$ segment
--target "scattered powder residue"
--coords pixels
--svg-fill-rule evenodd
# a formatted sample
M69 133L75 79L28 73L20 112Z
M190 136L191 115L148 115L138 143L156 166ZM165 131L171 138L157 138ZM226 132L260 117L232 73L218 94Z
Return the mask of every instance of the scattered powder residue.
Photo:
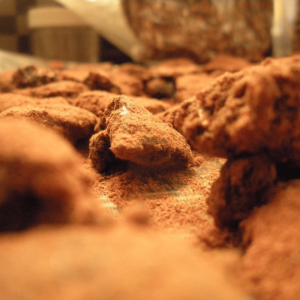
M135 203L142 204L149 211L150 224L157 229L171 232L175 231L188 235L195 234L213 224L213 220L207 213L206 199L209 193L212 182L218 177L223 160L211 159L205 158L200 166L190 167L192 168L160 172L151 171L134 165L130 165L125 172L118 172L108 175L98 175L93 187L97 196L104 204L116 217L121 216Z

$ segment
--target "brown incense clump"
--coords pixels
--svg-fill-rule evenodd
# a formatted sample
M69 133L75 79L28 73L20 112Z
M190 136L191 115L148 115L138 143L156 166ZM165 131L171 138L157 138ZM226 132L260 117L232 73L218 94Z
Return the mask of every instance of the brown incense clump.
M300 56L294 56L289 58L279 59L267 59L261 65L248 68L243 71L232 74L227 73L220 77L207 89L202 91L197 95L198 109L186 118L183 132L188 141L199 151L222 157L232 157L247 153L252 154L264 152L276 162L300 166L299 147L300 130L298 130L300 123Z
M109 75L102 71L91 71L88 76L84 83L88 86L90 90L102 90L110 92L116 94L120 94L121 90L118 86L113 83Z
M169 59L160 61L158 64L153 66L149 68L149 73L150 73L152 77L171 78L176 79L177 77L186 75L191 74L199 73L203 72L203 68L190 59L186 58L172 58L174 59Z
M110 73L112 82L121 89L119 94L124 94L130 96L143 96L145 95L144 90L144 84L143 80L135 76L129 74L124 70L118 68L113 72Z
M241 261L241 265L240 274L244 280L244 284L253 295L262 300L291 300L298 299L300 291L299 281L300 279L300 270L299 265L300 259L300 255L299 251L300 247L300 218L299 220L300 208L299 196L300 190L300 179L277 184L268 194L268 204L262 206L254 211L250 217L242 222L243 238L244 245L247 249Z
M130 161L139 165L155 168L160 167L186 167L193 162L193 157L190 148L182 135L181 135L170 126L157 118L141 106L137 105L135 101L123 96L118 96L111 101L106 108L104 114L107 134L99 133L94 136L90 145L90 155L94 167L98 165L97 161L102 159L101 155L97 154L103 152L102 145L108 144L101 141L104 136L108 136L110 141L110 150L117 158Z
M58 76L57 72L32 65L28 65L30 66L23 67L16 70L13 75L13 82L16 88L38 87L39 86L47 84L58 80Z
M209 75L205 73L201 73L199 74L186 74L188 75L179 76L176 80L176 91L175 98L177 102L181 102L190 98L198 94L202 89L207 88L210 84L210 83L214 81L214 77Z
M89 91L81 93L75 100L71 101L73 105L83 108L95 114L96 115L101 116L105 108L110 101L112 101L116 94L111 93L104 91ZM141 97L137 97L131 96L130 98L147 109L149 111L154 114L162 112L169 108L170 106L169 104L159 100L151 98Z
M210 73L217 71L235 72L240 71L247 67L251 66L250 62L244 59L239 57L235 57L227 55L219 55L213 59L203 67L203 71Z
M111 166L116 164L122 160L118 159L110 149L111 145L110 138L108 134L107 130L102 130L96 134L91 137L89 144L89 157L91 160L93 166L98 172L102 172L107 170Z
M167 99L172 97L175 92L175 85L173 80L169 78L153 78L146 83L145 92L150 96L154 98L162 99L167 98Z
M182 76L182 77L189 76L189 75L202 73L202 67L196 64L192 61L188 59L180 58L171 59L161 62L156 65L149 68L149 72L152 77L145 83L145 92L150 96L155 98L164 99L168 99L172 98L177 101L181 97L177 97L178 91L182 88L178 82L178 78ZM190 81L189 80L184 84L187 89L186 85L189 85Z
M132 63L125 63L118 66L117 69L120 72L122 72L135 77L144 82L148 81L151 78L149 70L147 67L138 64ZM114 66L114 69L116 69L116 66Z
M183 127L185 123L185 119L193 113L198 111L198 106L196 101L196 97L190 97L192 98L188 99L181 103L173 106L168 109L164 112L157 114L157 117L161 119L163 122L171 124L173 127L175 129L183 135L184 134Z
M5 283L0 286L2 299L16 299L20 294L25 299L38 300L42 299L79 300L93 299L106 300L114 299L131 300L162 300L169 299L178 300L187 299L191 300L202 299L227 300L251 300L231 281L232 274L216 261L214 256L203 252L199 254L185 243L183 239L177 237L167 238L151 231L144 226L140 228L135 226L111 226L105 230L91 227L68 226L59 229L53 228L41 228L14 235L7 235L0 237L0 282Z
M43 128L34 123L22 121L1 121L0 132L0 168L1 172L0 181L0 232L22 230L35 225L45 223L51 223L55 224L97 222L102 221L103 213L101 208L90 192L90 187L92 180L92 176L83 169L81 159L71 145L54 132Z
M83 70L83 69L67 69L60 71L60 73L59 73L62 80L73 81L84 83L87 79L90 73L91 72L87 69Z
M143 96L144 82L147 78L139 78L143 75L138 76L134 76L134 74L130 74L130 68L115 67L114 69L110 69L98 68L92 69L66 70L62 71L61 76L66 80L74 80L78 82L82 82L88 86L90 90L97 90L106 91L115 94L124 94L132 96Z
M210 194L207 200L208 206L208 212L214 217L216 225L220 228L225 228L230 230L228 231L236 231L238 227L239 222L249 216L254 207L262 205L266 202L265 193L274 185L277 175L275 165L266 156L259 154L246 157L235 158L226 162L221 169L219 177L212 185Z
M106 91L94 90L92 91L87 91L79 94L77 98L73 100L72 101L72 105L85 109L95 114L95 115L99 115L99 111L103 112L108 103L117 95Z
M144 107L147 110L153 114L157 114L167 110L171 106L169 103L153 98L143 97L139 97L131 96L130 98L134 101L139 105Z
M14 107L7 109L0 114L0 120L12 120L20 119L33 121L42 125L45 127L49 127L62 135L75 145L82 141L87 140L93 135L95 126L97 122L97 117L93 114L83 109L69 105L56 105L48 104L41 107L30 106Z
M79 82L63 80L62 81L54 82L50 83L40 86L32 88L18 89L13 91L14 93L21 94L38 98L46 98L60 96L67 98L75 98L81 93L90 89L84 84Z
M41 99L39 99L27 96L22 95L18 95L11 93L7 93L3 94L0 94L0 112L1 112L9 108L19 106L28 106L41 107L51 105L67 105L69 104L65 98L61 97L56 97Z

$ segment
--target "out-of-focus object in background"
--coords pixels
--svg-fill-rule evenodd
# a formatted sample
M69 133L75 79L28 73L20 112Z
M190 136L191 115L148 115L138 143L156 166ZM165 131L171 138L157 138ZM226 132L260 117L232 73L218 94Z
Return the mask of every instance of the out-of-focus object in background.
M65 8L59 7L37 7L29 10L28 21L29 23L30 33L32 54L45 59L56 60L76 61L81 62L97 62L99 55L99 40L97 32L92 28L83 20L73 12Z
M296 51L300 51L300 12L298 6L298 0L167 0L55 0L79 15L109 41L136 61L158 60L173 57L188 57L202 63L212 59L221 53L245 58L253 62L258 61L269 55L278 56L287 56Z
M273 1L267 0L167 0L56 0L60 3L77 13L97 30L103 36L135 60L142 61L162 59L177 56L184 56L192 58L199 62L205 62L220 54L228 54L243 57L252 61L259 61L270 52L271 46L272 7Z
M95 29L103 37L134 60L136 56L136 52L139 47L139 42L132 31L128 24L122 8L121 0L55 0L78 15Z
M4 51L0 49L0 72L7 70L15 70L16 68L23 67L34 64L35 65L42 67L47 67L48 65L46 61L42 59L28 55L20 54L12 52Z
M300 23L299 14L298 0L274 0L273 15L272 38L273 52L273 56L278 57L288 56L294 51L300 51L300 24L295 23L297 22Z
M243 57L251 61L260 61L271 49L271 38L270 33L272 22L272 0L253 0L249 1L239 0L172 0L166 1L160 0L156 1L146 0L123 0L123 5L126 15L132 28L143 46L142 53L145 57L162 59L172 56L185 56L192 57L197 61L203 63L208 61L220 54L225 54Z

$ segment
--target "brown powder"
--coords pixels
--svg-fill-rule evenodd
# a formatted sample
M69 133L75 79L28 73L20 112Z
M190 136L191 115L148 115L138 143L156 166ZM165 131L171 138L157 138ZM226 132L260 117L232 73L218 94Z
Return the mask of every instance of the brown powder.
M180 232L187 235L197 233L209 226L212 226L212 219L206 213L207 206L206 199L209 193L212 182L218 177L220 168L223 162L222 160L202 158L204 160L200 166L196 166L186 169L175 170L162 172L157 173L135 165L128 165L124 172L118 172L111 174L98 175L98 180L94 183L93 188L96 194L112 212L116 216L120 216L135 202L142 203L148 211L150 216L150 224L154 227L161 230Z

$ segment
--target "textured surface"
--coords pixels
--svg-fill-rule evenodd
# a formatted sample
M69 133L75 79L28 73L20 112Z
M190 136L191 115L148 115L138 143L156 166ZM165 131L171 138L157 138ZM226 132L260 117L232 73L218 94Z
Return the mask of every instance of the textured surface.
M205 152L217 156L228 157L237 155L263 152L270 156L275 161L300 165L299 154L299 140L300 136L299 127L300 117L299 110L300 56L294 56L289 58L279 59L266 59L261 65L248 68L243 71L232 74L227 73L221 76L208 88L200 92L197 96L198 110L194 110L185 120L183 132L189 142L201 152Z
M36 122L45 127L50 128L59 133L75 145L82 140L86 140L90 138L94 132L94 126L96 125L97 119L95 115L85 110L68 105L56 105L48 104L41 107L30 106L14 107L8 109L0 113L0 119L5 120L17 120L15 119L30 120Z
M128 97L119 96L114 98L107 106L104 113L107 127L107 133L110 139L110 149L116 157L133 162L137 164L149 167L185 167L192 163L193 160L191 150L183 136L176 132L172 127L155 117L143 107L138 105Z

